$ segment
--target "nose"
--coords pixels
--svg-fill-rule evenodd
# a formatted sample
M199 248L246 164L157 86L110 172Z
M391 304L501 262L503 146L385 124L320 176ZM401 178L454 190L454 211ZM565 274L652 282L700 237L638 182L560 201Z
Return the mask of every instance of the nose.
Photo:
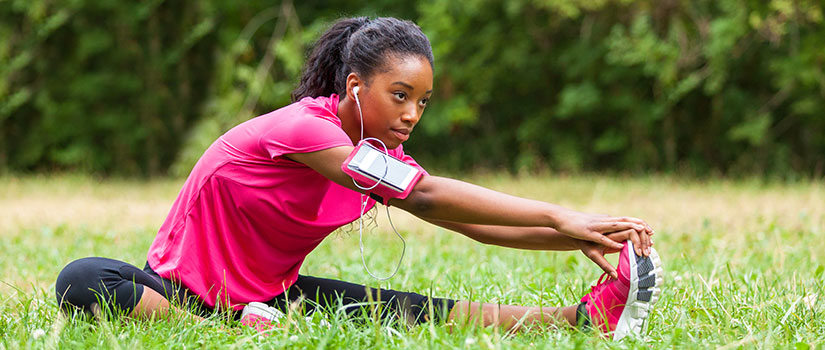
M414 126L420 120L421 112L417 107L413 105L411 108L408 108L404 110L404 112L401 117L402 121L407 122Z

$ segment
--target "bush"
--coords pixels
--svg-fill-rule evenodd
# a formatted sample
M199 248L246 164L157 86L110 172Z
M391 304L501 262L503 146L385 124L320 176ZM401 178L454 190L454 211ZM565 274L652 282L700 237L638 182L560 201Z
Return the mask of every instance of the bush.
M481 0L404 2L403 7L389 1L273 2L255 1L234 2L208 1L185 3L154 1L132 2L75 0L62 2L9 0L0 2L0 77L0 169L14 171L75 170L107 174L145 175L186 174L204 149L221 133L243 120L289 103L289 93L298 79L307 48L332 20L341 15L390 15L416 20L430 37L436 57L435 97L414 137L405 147L427 165L457 170L482 167L513 170L679 171L821 176L825 170L825 34L822 3L815 1L757 0L686 1Z

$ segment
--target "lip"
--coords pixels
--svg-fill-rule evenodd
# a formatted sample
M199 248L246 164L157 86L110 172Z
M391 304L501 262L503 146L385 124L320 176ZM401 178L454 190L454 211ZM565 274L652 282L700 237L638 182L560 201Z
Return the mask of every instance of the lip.
M402 142L407 140L409 137L411 130L409 129L397 129L393 128L391 130L397 138L401 140Z

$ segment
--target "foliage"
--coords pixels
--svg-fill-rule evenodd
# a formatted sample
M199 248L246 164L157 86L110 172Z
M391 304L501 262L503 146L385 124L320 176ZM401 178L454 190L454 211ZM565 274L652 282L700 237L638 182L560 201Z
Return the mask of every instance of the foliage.
M822 175L825 170L825 33L822 2L811 0L675 0L661 1L639 0L492 0L397 2L312 1L172 2L162 0L133 2L75 0L63 2L6 0L0 3L0 170L33 171L60 169L139 175L186 174L206 146L236 123L284 105L298 77L306 50L331 21L342 15L391 15L416 20L430 37L436 56L436 95L408 149L426 164L457 169L477 167L506 168L514 171L549 169L565 171L591 170L716 171L734 174Z
M825 157L825 74L823 6L816 1L551 1L518 0L506 2L481 0L458 2L443 0L422 7L419 22L433 39L439 66L437 84L439 92L426 125L431 144L440 139L439 150L450 150L442 156L464 166L481 163L490 166L505 164L519 168L678 170L687 166L698 171L715 170L752 173L823 172Z

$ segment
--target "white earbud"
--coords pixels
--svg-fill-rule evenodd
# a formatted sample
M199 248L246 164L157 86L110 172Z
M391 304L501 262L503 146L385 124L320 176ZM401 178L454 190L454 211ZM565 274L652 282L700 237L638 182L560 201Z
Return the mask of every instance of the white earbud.
M356 85L352 89L353 93L353 97L355 101L358 108L359 116L359 120L361 124L361 131L360 136L361 134L361 139L363 139L363 117L362 113L359 99L358 94L360 87Z
M359 119L360 125L360 140L363 140L364 137L363 132L363 116L358 95L358 93L360 89L360 87L356 85L352 88L353 96L354 99L356 103L358 110Z

